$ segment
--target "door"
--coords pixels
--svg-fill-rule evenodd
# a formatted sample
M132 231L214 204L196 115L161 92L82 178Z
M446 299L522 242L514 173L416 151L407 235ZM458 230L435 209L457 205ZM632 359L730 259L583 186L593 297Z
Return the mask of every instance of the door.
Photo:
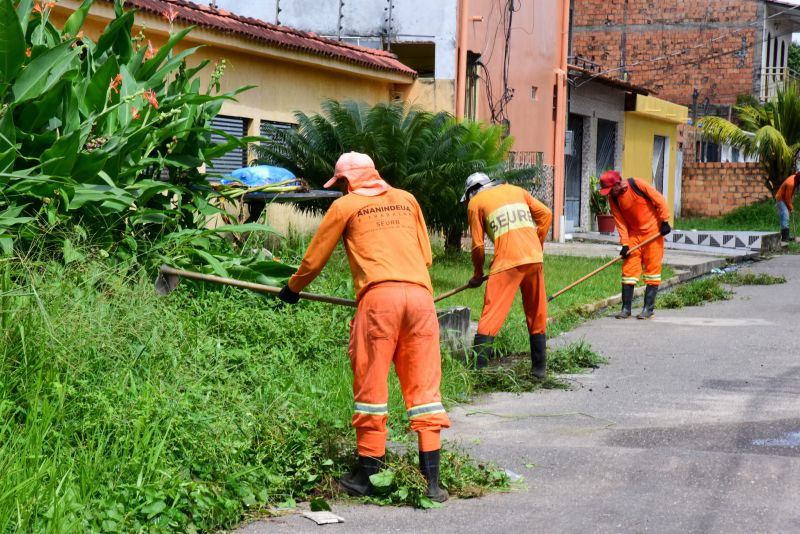
M667 137L656 135L654 137L652 166L652 181L653 185L659 192L664 193L665 178L665 174L667 167L666 163L667 141Z
M567 229L576 227L580 225L582 164L583 131L584 116L569 114L568 119L568 129L571 133L571 143L567 143L565 154L565 218L567 222Z

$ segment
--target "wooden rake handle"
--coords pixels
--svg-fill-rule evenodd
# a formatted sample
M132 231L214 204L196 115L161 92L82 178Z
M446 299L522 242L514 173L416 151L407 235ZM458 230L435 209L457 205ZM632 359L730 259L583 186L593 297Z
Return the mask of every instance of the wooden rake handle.
M163 264L160 269L159 278L161 280L165 280L171 277L185 278L224 285L246 289L261 293L277 295L282 289L278 287L272 286L228 278L172 268ZM353 300L330 296L313 294L300 291L299 295L302 299L344 306L353 308L357 307L357 303ZM170 288L165 291L159 291L165 294L171 291L176 284L167 284ZM159 280L156 284L158 289Z
M588 274L558 291L552 295L548 296L547 301L549 302L578 285L618 262L624 259L621 255L617 257L601 266ZM657 233L629 250L628 254L629 254L650 243L656 239L663 236L659 233Z
M438 302L449 297L469 288L470 288L469 283L463 285L442 294L434 298L434 302ZM482 277L483 282L488 279L488 275Z

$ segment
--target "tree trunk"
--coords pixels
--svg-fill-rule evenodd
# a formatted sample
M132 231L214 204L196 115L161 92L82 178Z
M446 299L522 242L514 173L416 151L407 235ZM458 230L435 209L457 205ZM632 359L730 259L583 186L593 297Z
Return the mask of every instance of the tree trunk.
M446 230L445 235L445 252L457 252L461 251L461 241L463 232L460 227L451 227Z

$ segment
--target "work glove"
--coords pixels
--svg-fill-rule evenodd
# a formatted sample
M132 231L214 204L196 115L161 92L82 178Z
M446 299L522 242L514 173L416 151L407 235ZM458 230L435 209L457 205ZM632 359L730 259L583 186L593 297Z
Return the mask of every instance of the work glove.
M669 221L663 221L660 226L660 230L659 231L662 236L666 236L667 235L671 232L671 228L669 223L667 222Z
M627 245L623 245L619 253L619 255L623 258L627 258L627 257L629 253L629 246Z
M286 285L279 291L278 298L284 302L290 304L295 304L299 301L300 295L290 289L288 285Z
M472 277L468 282L468 286L471 288L475 288L480 287L483 283L483 276L479 276L477 277Z

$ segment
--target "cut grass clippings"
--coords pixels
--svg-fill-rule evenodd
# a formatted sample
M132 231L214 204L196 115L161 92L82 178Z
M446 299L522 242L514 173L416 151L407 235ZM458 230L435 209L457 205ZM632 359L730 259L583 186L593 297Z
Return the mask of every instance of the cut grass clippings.
M548 376L544 379L537 379L531 375L531 362L529 353L519 354L491 362L489 367L477 371L475 388L479 391L486 392L495 392L500 391L517 393L534 391L538 389L567 389L570 385L557 378L554 374L576 374L584 372L588 369L593 369L606 362L605 358L593 350L588 342L582 340L562 346L554 350L548 352Z

